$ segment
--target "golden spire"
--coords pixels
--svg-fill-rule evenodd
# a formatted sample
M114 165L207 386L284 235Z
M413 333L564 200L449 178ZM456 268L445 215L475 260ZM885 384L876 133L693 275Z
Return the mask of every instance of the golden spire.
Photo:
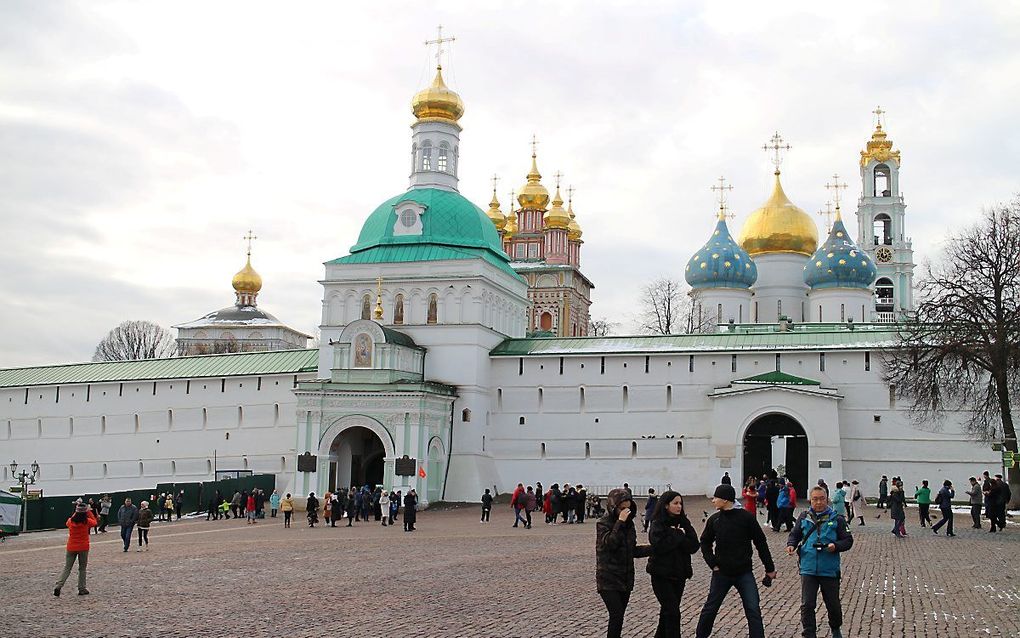
M711 190L718 192L718 196L719 210L716 218L720 221L725 221L727 218L734 219L736 214L727 214L727 208L726 193L733 190L732 185L726 185L726 179L721 175L718 179L719 185L710 187Z
M514 200L515 194L511 189L510 194L511 209L506 218L506 223L504 227L504 239L508 240L512 238L518 231L517 216L512 204Z
M251 241L257 239L250 229L244 238L248 243L246 264L240 271L236 273L232 279L232 285L235 291L238 305L255 305L255 299L263 284L261 276L252 268L250 259L251 251Z
M554 229L568 229L570 222L570 218L569 213L563 209L562 204L564 203L560 194L560 184L562 177L562 173L558 172L555 174L556 182L556 191L554 199L552 201L552 206L544 215L545 228Z
M567 212L570 218L570 222L568 226L568 241L580 241L583 233L581 228L576 219L575 213L572 209L572 196L575 191L574 186L570 186L567 188L568 198L568 203Z
M546 207L549 202L549 194L547 190L541 183L541 175L537 167L537 152L536 147L538 143L534 135L531 143L533 148L532 155L532 164L531 169L527 175L527 182L522 188L517 198L521 208L546 211Z
M876 116L876 122L875 129L870 140L867 143L866 150L861 151L860 166L865 168L872 160L879 163L894 160L898 166L901 162L900 155L900 150L892 151L893 142L887 139L887 134L883 129L883 116L886 112L878 106L873 112Z
M500 209L500 204L497 197L496 191L499 178L495 173L491 178L493 185L493 191L492 198L490 202L490 207L486 214L495 226L498 232L503 233L507 220L505 216Z
M383 280L381 276L377 280L377 296L376 305L373 311L373 317L377 322L382 320L384 311L382 305L382 286Z
M442 76L442 65L443 43L456 41L454 37L442 38L442 26L439 25L437 39L425 41L426 46L437 45L437 57L436 75L431 85L416 94L412 100L412 111L418 120L439 120L453 122L457 122L464 113L464 104L458 94L447 87Z

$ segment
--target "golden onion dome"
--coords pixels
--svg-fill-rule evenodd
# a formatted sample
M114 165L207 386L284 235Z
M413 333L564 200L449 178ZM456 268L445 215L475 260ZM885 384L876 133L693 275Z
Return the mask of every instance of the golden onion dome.
M562 204L564 203L561 197L559 187L557 186L555 196L552 201L552 206L543 216L545 227L553 229L568 229L571 219L569 213L563 208Z
M250 261L250 253L249 255L245 267L235 274L232 280L232 285L235 291L239 293L258 293L262 286L262 278L252 267Z
M530 171L527 176L527 182L522 188L517 198L518 202L522 208L536 210L545 210L549 200L549 191L540 183L542 177L537 168L536 154L533 151L532 158L532 166Z
M793 204L783 191L777 170L773 192L764 205L753 212L743 226L739 242L741 246L751 257L767 253L795 253L810 256L814 253L818 243L818 231L813 219L803 210Z
M570 221L568 227L568 241L580 241L583 233L581 228L576 220L576 216L572 209L572 201L568 203L567 212L570 218Z
M461 118L464 112L464 104L458 94L446 86L441 73L441 66L437 66L436 76L429 87L418 92L412 100L412 111L418 120L441 120L456 122Z
M509 239L518 233L517 215L511 208L511 212L507 216L504 228L504 238Z
M504 229L507 223L507 219L500 209L500 205L494 188L492 199L490 203L490 207L486 214L493 223L498 231L503 232Z

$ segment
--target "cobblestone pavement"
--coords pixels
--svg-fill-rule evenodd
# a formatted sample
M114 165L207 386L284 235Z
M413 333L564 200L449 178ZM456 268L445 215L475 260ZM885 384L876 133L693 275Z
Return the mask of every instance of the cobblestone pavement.
M547 526L539 522L532 530L511 529L513 514L503 505L495 510L490 524L480 525L475 507L419 513L417 532L362 523L350 528L306 527L300 518L289 531L275 518L249 527L240 520L213 522L198 520L152 525L150 552L123 552L117 530L94 539L89 562L89 597L76 597L73 572L59 599L52 596L53 583L63 564L65 532L42 532L0 544L0 636L225 636L490 637L605 636L606 612L594 589L594 524ZM866 527L853 527L857 542L843 562L844 635L848 637L916 637L1020 636L1020 575L1015 561L1020 544L1020 525L995 535L971 529L961 515L957 539L945 538L908 524L909 539L899 540L890 535L888 516L876 521L873 510ZM777 638L799 636L799 586L795 560L781 553L786 535L766 531L780 570L774 586L762 593L768 635ZM625 623L624 636L652 636L658 608L639 558L637 583ZM696 555L694 579L688 584L682 606L683 635L691 636L707 592L708 569ZM738 597L731 593L716 624L716 637L747 635ZM699 531L706 501L688 503ZM820 637L829 635L823 610L819 614Z

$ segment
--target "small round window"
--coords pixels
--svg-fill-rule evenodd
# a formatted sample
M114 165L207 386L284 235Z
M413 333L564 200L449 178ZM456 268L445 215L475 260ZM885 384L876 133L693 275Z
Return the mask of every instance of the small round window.
M407 228L413 227L417 221L417 216L414 210L408 209L401 212L400 219L402 225Z

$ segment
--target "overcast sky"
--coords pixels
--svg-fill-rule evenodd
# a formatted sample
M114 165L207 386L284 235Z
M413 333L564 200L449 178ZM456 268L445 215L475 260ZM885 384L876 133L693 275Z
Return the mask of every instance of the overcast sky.
M0 3L0 225L0 367L88 360L105 332L125 319L148 319L168 327L233 303L230 278L244 264L244 233L251 227L258 236L252 261L265 280L259 305L299 330L312 333L320 318L322 262L347 254L368 214L382 201L407 189L412 95L430 81L434 62L423 43L440 23L456 39L445 77L466 103L461 146L460 191L484 209L491 195L489 175L500 174L500 200L526 182L532 133L539 137L539 166L550 186L556 169L577 189L573 206L583 228L582 269L595 284L592 313L632 328L641 284L661 275L681 278L687 259L710 235L716 204L710 187L721 174L732 183L733 234L768 194L771 167L761 147L777 129L793 147L783 164L785 190L796 204L814 214L830 197L823 184L837 171L850 186L845 199L854 203L860 191L858 155L870 135L876 104L888 111L886 128L903 157L901 184L917 261L936 256L945 234L972 221L984 206L1007 200L1020 189L1020 3L957 2L833 3L723 2L304 2L11 2Z

